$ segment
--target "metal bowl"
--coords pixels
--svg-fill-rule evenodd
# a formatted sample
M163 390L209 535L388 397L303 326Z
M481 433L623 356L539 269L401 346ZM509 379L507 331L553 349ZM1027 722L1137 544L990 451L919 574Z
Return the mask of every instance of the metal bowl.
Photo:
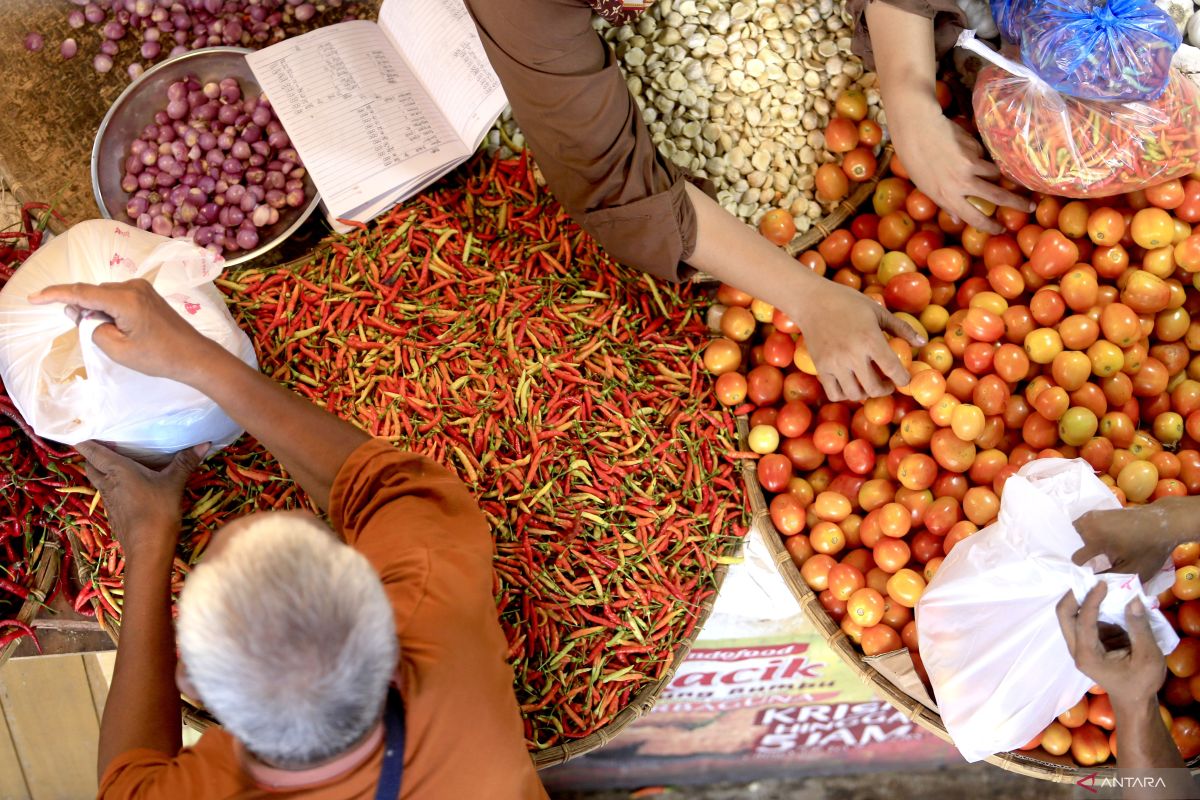
M129 222L125 208L130 195L120 187L129 145L153 119L155 113L165 108L167 86L192 74L203 83L230 77L238 79L244 94L258 94L261 90L244 57L252 50L233 47L213 47L184 53L163 62L148 70L130 84L115 101L100 124L92 150L91 165L92 187L101 213L106 218ZM226 260L226 266L231 267L251 261L277 246L295 232L317 207L320 198L308 172L303 177L306 195L312 199L302 208L283 207L277 224L260 229L260 243L254 250L238 251Z

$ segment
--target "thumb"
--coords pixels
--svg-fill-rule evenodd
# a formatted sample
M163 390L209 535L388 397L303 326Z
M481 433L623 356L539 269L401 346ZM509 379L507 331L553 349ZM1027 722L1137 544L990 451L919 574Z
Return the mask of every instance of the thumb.
M99 326L93 331L92 342L106 354L112 356L126 343L126 338L114 323L106 323Z
M1096 544L1085 542L1084 546L1075 552L1072 556L1072 562L1078 566L1083 566L1094 557L1103 554L1103 549Z
M1126 607L1125 618L1131 645L1132 654L1140 655L1147 652L1152 655L1161 653L1152 631L1144 604L1139 598L1135 598Z
M210 448L210 443L205 443L182 450L176 454L164 472L182 485L197 467Z
M890 312L880 306L879 315L881 327L886 331L905 339L911 345L917 347L923 346L927 343L924 337L918 334L913 328Z

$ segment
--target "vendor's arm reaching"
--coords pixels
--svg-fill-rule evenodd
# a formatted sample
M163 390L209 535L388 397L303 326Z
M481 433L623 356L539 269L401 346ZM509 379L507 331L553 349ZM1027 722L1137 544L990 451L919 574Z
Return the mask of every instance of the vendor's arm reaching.
M861 21L857 45L865 45L862 29L868 30L889 130L896 150L916 186L950 214L982 231L994 234L1002 233L1001 225L975 208L968 200L971 195L1003 206L1032 210L1032 203L990 182L1000 176L996 166L984 158L981 144L942 114L935 95L938 50L947 46L944 29L963 17L954 0L915 3L910 0L851 0L847 9ZM940 34L942 41L935 41L935 30Z
M175 685L176 652L171 617L171 574L180 527L182 491L187 478L199 463L208 446L181 451L164 471L152 471L94 442L82 442L77 449L88 460L87 475L101 493L112 530L120 542L126 562L121 639L108 698L102 720L98 756L98 774L102 777L108 765L120 754L134 749L149 749L168 754L177 753L181 742L179 695Z
M1163 568L1175 547L1183 543L1200 540L1200 497L1165 497L1151 504L1131 508L1089 512L1076 520L1075 526L1085 545L1072 558L1076 564L1082 565L1098 555L1105 555L1112 564L1111 572L1137 574L1146 582Z
M115 323L98 327L93 337L98 347L120 364L146 374L179 381L207 395L238 423L259 440L322 508L328 508L332 483L346 458L369 438L367 434L291 392L245 364L211 340L203 336L171 309L148 282L136 280L118 284L52 286L29 298L34 303L61 302L75 307L105 312Z
M695 267L778 307L799 325L830 400L856 399L888 392L892 383L907 384L909 374L886 345L882 332L902 336L915 346L921 344L915 332L866 296L817 277L728 213L658 153L610 49L591 28L591 8L585 0L467 0L485 48L528 143L556 197L568 211L617 260L668 280L679 280Z
M1158 694L1166 675L1165 659L1154 638L1143 603L1135 598L1126 609L1125 619L1130 645L1125 649L1106 650L1100 639L1098 618L1100 604L1107 592L1107 584L1101 582L1091 590L1080 606L1069 591L1059 602L1056 610L1067 645L1078 669L1108 692L1116 719L1118 767L1124 770L1173 770L1169 772L1156 772L1153 776L1166 782L1167 786L1126 789L1124 800L1195 796L1195 787L1159 711Z

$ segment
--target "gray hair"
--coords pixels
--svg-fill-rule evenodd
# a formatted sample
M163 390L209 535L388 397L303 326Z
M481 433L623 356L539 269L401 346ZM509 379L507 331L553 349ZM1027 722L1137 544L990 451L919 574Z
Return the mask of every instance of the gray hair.
M178 640L187 675L206 707L252 753L279 767L301 768L337 755L359 740L379 718L389 682L398 667L398 649L391 606L378 575L364 556L336 540L318 519L268 513L249 522L211 563L198 565L190 576L179 601Z

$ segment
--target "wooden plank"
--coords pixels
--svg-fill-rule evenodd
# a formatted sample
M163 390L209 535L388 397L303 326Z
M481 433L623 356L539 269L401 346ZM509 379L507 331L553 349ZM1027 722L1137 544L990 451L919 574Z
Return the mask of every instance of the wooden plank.
M24 775L23 769L13 744L6 719L0 713L0 798L7 800L30 800L31 796Z
M97 789L96 766L99 727L87 672L81 656L64 656L8 662L0 671L0 704L7 720L15 750L24 770L25 779L31 794L37 797L80 798L94 796Z
M100 654L91 653L81 656L88 681L98 723L102 718L111 679L111 665L115 658L109 658L107 668L99 656L111 654Z

